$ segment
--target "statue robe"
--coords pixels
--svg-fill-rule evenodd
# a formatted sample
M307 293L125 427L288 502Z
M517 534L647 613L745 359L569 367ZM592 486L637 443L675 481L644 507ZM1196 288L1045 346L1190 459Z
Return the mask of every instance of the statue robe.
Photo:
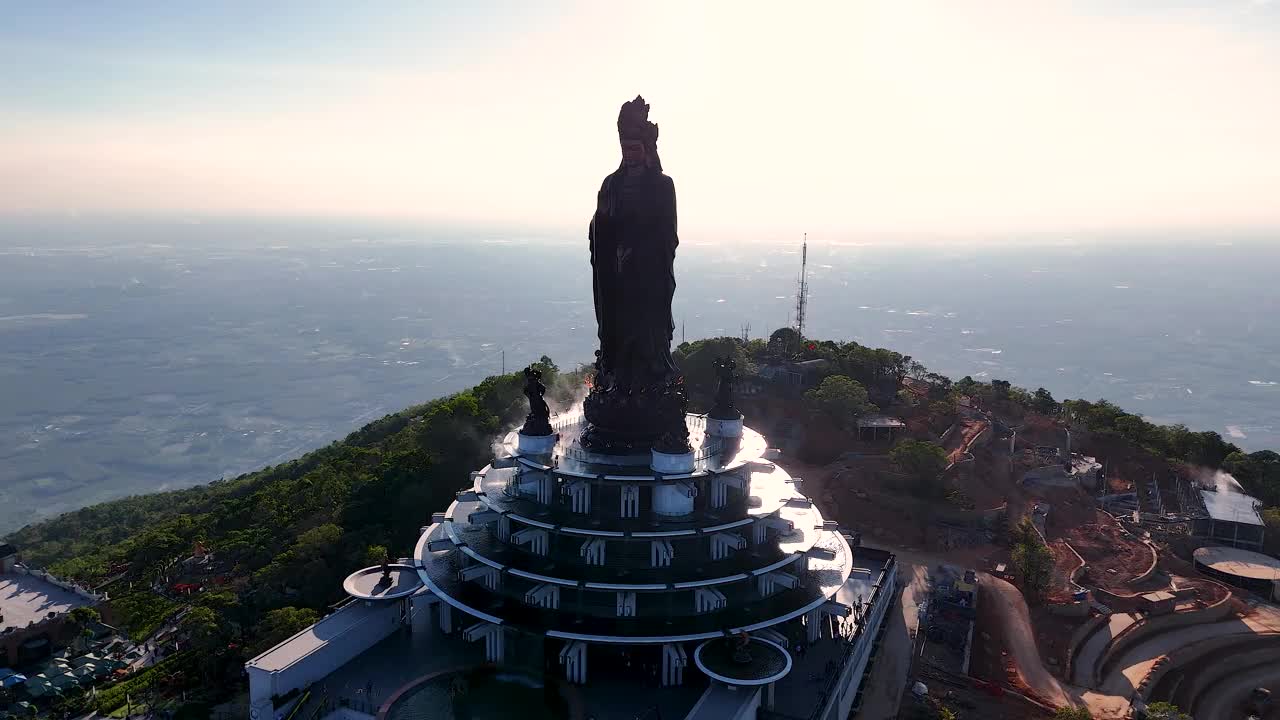
M622 168L606 177L598 194L597 208L589 229L594 297L600 349L597 364L598 382L630 391L663 385L679 374L669 351L674 329L671 307L675 289L674 258L678 243L674 183L669 177L654 168L632 177Z

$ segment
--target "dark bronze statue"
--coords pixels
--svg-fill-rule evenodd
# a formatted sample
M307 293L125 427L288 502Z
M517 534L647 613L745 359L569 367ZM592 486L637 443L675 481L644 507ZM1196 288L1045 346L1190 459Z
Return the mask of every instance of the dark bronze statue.
M656 439L665 451L684 452L689 443L684 426L685 397L682 377L669 351L674 329L671 306L675 289L674 258L678 243L674 183L663 172L657 150L658 126L648 120L649 107L639 95L622 106L617 123L622 154L620 167L604 179L589 230L594 299L600 344L591 393L584 405L589 427L582 440L593 449L609 452L630 452L651 447Z
M381 563L381 568L382 574L379 581L375 587L385 587L391 585L392 583L391 573L389 563L389 557L384 551Z
M520 431L523 435L536 436L550 435L553 431L549 421L550 415L550 410L544 398L546 387L541 381L541 370L529 365L523 372L525 377L524 393L528 400L530 409L523 426Z
M718 380L713 408L709 414L712 418L724 420L736 420L743 417L735 405L734 396L734 385L738 379L735 372L736 362L732 357L716 358L714 365Z

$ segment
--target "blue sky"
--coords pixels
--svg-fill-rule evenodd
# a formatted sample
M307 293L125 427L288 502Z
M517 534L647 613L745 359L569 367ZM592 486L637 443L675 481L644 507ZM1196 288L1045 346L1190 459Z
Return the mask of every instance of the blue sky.
M1262 227L1280 225L1275 194L1280 182L1280 3L1253 0L1207 2L989 1L962 3L891 0L786 6L752 2L654 2L642 4L490 2L152 2L12 4L0 32L0 184L16 189L0 198L0 212L132 212L389 216L480 224L497 221L571 227L579 225L601 176L617 162L613 122L618 103L642 91L663 128L663 160L681 190L682 223L710 233L770 232L804 222L832 233L1069 231L1096 228Z

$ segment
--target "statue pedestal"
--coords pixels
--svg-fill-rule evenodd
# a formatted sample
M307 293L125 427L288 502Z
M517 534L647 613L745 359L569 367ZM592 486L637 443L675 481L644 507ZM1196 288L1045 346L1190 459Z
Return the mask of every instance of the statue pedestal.
M656 514L668 516L681 516L691 514L694 508L694 496L697 491L690 486L682 483L656 486L653 492L653 509Z
M540 455L550 454L555 447L558 437L556 434L541 435L527 435L523 433L518 433L517 444L517 449L521 454Z
M740 413L736 419L726 419L709 416L706 419L706 434L711 436L725 438L734 438L741 437L743 433L743 417Z
M658 473L664 474L683 474L692 472L694 468L694 455L692 451L676 454L661 452L657 450L651 450L651 469Z
M693 486L683 483L657 485L653 491L653 511L659 515L677 516L686 515L693 512L696 490ZM695 468L693 452L674 454L653 450L650 467L656 472L666 475L691 473Z

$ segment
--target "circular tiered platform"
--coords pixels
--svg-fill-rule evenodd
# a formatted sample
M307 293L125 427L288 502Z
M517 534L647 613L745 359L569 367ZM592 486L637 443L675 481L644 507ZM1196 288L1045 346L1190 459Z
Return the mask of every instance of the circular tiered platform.
M402 564L392 564L387 566L385 574L381 566L368 567L354 572L344 580L343 587L347 594L353 598L370 601L388 601L410 596L424 586L416 567Z
M707 433L704 417L686 417L694 449L692 470L672 475L652 471L650 455L612 456L585 452L575 443L584 421L577 415L555 419L556 441L537 444L538 454L521 453L521 437L512 432L504 443L507 454L473 475L471 486L423 533L415 553L422 581L440 598L458 610L488 622L549 637L607 643L664 643L720 637L727 631L752 631L794 619L820 606L837 593L850 575L853 555L846 540L797 489L795 481L781 468L763 459L765 440L749 428L734 429L741 435L727 438Z

